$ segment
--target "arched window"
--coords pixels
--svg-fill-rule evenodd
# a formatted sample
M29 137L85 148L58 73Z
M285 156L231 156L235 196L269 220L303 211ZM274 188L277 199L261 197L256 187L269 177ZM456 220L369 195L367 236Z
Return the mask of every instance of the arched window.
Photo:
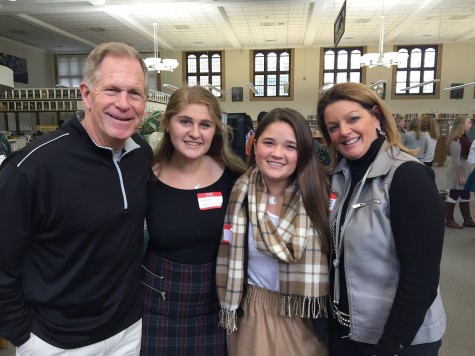
M223 98L223 93L215 89L223 90L223 55L221 51L206 51L204 52L185 52L186 60L186 81L188 85L193 86L191 85L212 86L210 89L216 97Z
M281 100L285 98L291 100L293 99L293 90L292 85L293 79L291 75L292 50L286 49L282 50L256 50L252 51L253 68L252 69L252 82L258 93L253 93L251 99L264 98L268 99L273 98L278 98Z
M433 98L438 95L436 82L428 84L407 90L402 89L439 78L439 49L439 45L426 45L422 46L397 46L398 52L407 53L408 57L406 62L398 66L396 72L396 86L395 97L419 96L429 98Z

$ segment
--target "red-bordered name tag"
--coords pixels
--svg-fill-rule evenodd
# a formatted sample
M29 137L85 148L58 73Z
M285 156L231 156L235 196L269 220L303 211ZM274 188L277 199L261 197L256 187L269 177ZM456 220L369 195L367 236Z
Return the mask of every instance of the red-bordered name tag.
M330 192L329 197L329 212L332 212L334 208L337 198L337 196L335 192Z
M199 206L200 210L218 209L222 207L223 202L223 198L221 192L209 192L205 193L198 193L197 196Z
M223 231L223 243L231 245L232 243L232 228L230 224L224 224Z

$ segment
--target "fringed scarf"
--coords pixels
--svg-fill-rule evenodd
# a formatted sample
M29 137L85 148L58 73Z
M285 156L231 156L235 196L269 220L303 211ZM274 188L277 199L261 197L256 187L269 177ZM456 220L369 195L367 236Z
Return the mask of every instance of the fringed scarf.
M276 228L266 212L267 190L262 177L257 168L251 168L238 179L231 193L225 219L224 228L217 259L217 271L216 282L221 308L219 325L227 329L229 334L236 329L236 312L241 302L246 272L244 268L247 222L244 200L248 197L249 217L257 249L278 258L279 262L281 305L281 315L290 317L315 318L327 315L326 300L329 289L329 279L326 253L322 253L318 235L306 213L299 189L295 181L285 190L279 224Z

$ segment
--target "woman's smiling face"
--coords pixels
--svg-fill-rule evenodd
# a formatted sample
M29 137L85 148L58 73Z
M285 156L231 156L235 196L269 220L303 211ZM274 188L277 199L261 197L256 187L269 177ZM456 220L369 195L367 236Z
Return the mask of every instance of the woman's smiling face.
M362 107L359 103L347 100L340 100L326 106L324 113L324 120L331 140L340 154L346 158L352 160L361 158L369 149L372 143L377 137L377 129L381 125L375 114Z

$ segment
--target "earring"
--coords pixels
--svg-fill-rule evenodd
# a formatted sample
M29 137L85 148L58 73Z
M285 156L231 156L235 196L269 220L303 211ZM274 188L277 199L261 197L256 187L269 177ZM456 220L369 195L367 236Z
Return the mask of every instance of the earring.
M377 127L377 131L380 136L386 137L386 136L385 132L380 128L382 127Z

